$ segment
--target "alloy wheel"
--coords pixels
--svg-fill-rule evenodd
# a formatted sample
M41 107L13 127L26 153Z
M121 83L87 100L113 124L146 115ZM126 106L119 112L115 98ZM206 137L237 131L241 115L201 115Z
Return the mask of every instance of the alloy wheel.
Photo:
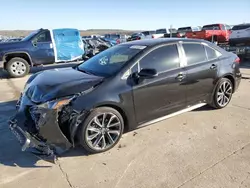
M230 82L226 81L224 81L220 86L217 93L217 100L218 104L222 107L226 106L230 101L230 98L231 100L233 90L232 89L232 84Z
M19 76L19 75L23 75L26 71L26 67L24 63L20 61L15 61L17 62L13 62L11 65L10 69L12 73Z
M112 113L101 113L92 118L92 119L87 126L86 133L87 144L91 149L100 151L105 150L112 147L116 143L119 138L120 134L122 134L122 128L120 119L114 114Z

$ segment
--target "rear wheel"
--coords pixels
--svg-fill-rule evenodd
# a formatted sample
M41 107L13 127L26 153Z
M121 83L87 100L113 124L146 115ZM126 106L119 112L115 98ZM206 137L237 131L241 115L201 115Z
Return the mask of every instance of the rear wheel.
M231 100L233 92L233 87L232 83L229 79L225 78L222 78L219 82L214 93L213 99L213 103L210 105L213 107L219 109L223 108L227 106Z
M112 108L106 107L101 107L93 110L83 123L78 136L80 143L83 147L86 150L91 153L98 153L106 151L110 149L116 145L119 141L122 135L124 128L124 122L122 117L120 113L116 110Z
M11 77L17 78L22 77L28 74L30 70L30 66L26 60L25 59L16 57L17 58L13 58L8 61L6 67L7 72L9 73Z

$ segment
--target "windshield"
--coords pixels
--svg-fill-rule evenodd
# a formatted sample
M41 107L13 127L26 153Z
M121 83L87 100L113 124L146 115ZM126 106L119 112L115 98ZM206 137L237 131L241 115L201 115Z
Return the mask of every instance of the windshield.
M29 35L22 39L22 41L28 41L29 40L39 32L40 32L40 30L36 30L36 31L31 32Z
M130 36L133 37L141 36L143 34L141 33L134 33Z
M167 33L167 30L165 29L158 29L157 31L156 29L156 34L163 34Z
M110 38L115 39L121 38L120 37L120 35L112 34L111 33Z
M202 30L220 30L220 26L218 25L206 25L208 26L203 26Z
M156 34L156 31L144 31L140 33L144 34L145 36L149 35Z
M232 30L241 30L245 29L250 28L250 24L247 24L243 25L239 25L233 26Z
M117 73L128 61L145 48L147 47L145 46L124 45L119 45L110 48L100 53L83 63L78 66L78 70L81 71L96 75L98 76L109 77Z
M178 28L178 30L176 31L181 32L188 32L192 31L192 28L190 27L185 27L183 28Z

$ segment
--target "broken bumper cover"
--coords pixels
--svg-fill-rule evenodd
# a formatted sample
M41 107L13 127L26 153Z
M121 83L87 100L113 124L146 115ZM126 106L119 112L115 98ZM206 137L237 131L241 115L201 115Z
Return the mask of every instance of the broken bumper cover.
M57 116L54 117L52 113L50 117L48 117L46 122L40 129L37 133L30 129L31 125L30 126L31 119L28 123L24 113L19 113L9 121L9 127L12 132L16 137L22 148L22 151L28 151L34 154L38 157L51 162L55 162L56 156L61 154L65 151L71 148L72 144L68 140L63 134L60 129L58 124L54 124L51 120L57 118Z

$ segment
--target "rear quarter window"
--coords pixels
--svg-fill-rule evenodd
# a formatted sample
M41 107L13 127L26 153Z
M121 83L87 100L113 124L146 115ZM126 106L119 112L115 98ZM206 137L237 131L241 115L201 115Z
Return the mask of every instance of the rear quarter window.
M207 58L208 60L212 60L217 58L222 55L220 52L210 47L206 46L203 47L205 47L206 55L207 53Z

